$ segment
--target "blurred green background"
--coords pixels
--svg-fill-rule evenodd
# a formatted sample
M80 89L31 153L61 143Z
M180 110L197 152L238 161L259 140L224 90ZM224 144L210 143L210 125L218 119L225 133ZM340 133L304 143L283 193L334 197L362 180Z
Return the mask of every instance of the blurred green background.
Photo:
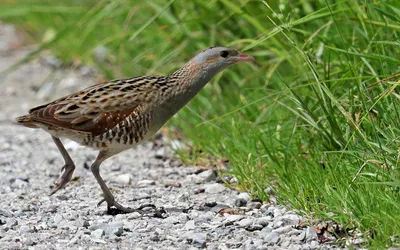
M227 174L235 176L238 180L237 188L248 191L256 198L267 200L266 187L270 188L279 201L305 214L311 220L331 220L341 224L345 232L351 233L351 229L358 228L366 240L363 246L374 248L400 245L400 183L399 146L400 111L399 107L400 61L400 1L354 1L307 0L297 1L202 0L142 1L125 0L103 1L1 0L0 5L0 19L17 25L32 36L32 41L41 45L31 58L46 48L67 63L79 61L97 67L108 79L121 77L172 73L200 50L213 45L231 46L256 57L256 63L237 65L219 75L186 107L167 126L192 144L191 152L178 152L184 161L196 163L218 164L220 159L229 159Z

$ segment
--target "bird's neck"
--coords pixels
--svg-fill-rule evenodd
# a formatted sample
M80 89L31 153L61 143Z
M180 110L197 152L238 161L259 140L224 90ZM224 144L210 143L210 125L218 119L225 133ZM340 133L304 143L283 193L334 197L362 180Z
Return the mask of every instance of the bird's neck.
M211 79L215 75L211 74L203 74L198 67L194 67L189 63L180 69L168 76L171 88L171 92L167 95L159 108L162 110L158 118L165 122L175 114L189 102Z
M219 71L214 72L210 69L197 65L190 61L181 68L170 75L171 78L177 79L176 82L179 85L177 89L180 89L179 94L183 95L190 99L191 99L211 80Z
M180 69L170 75L173 78L177 79L176 83L178 85L176 89L179 89L176 94L175 98L182 99L183 103L182 102L182 107L189 101L219 72L219 70L213 70L209 68L204 67L201 65L197 65L190 61Z

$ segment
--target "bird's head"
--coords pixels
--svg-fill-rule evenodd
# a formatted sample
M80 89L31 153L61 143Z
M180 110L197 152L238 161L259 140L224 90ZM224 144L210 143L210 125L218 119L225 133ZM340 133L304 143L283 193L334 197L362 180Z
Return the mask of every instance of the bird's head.
M166 98L167 102L173 99L173 105L167 105L168 114L172 114L184 106L189 101L217 74L231 65L242 62L250 62L255 61L255 58L249 55L240 52L234 49L227 47L219 46L217 47L210 47L200 52L181 68L171 74L169 78L172 83L176 86L173 93L173 98Z
M207 72L214 75L226 68L236 63L244 62L248 62L255 61L255 58L249 55L240 52L234 49L228 47L219 46L215 47L211 47L204 50L198 53L191 61L192 65L199 68L204 72Z
M192 90L194 94L201 89L207 82L217 74L228 67L234 64L242 62L248 62L255 61L255 58L249 55L240 52L234 49L227 47L219 46L217 47L210 47L200 52L194 57L186 64L180 69L173 73L173 75L178 76L182 79L181 84L187 85Z

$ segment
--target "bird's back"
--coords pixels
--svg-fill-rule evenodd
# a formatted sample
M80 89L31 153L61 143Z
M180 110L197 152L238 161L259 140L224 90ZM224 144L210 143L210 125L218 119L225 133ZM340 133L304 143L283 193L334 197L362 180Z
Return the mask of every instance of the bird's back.
M155 111L166 96L162 94L165 93L164 86L168 86L168 76L147 76L127 79L117 80L108 83L95 85L73 94L64 97L47 104L31 109L27 115L16 118L16 123L33 128L42 128L57 137L65 137L76 141L81 144L103 150L107 149L115 151L121 151L127 148L131 147L152 136L163 124L157 124L158 119L154 120L155 116Z

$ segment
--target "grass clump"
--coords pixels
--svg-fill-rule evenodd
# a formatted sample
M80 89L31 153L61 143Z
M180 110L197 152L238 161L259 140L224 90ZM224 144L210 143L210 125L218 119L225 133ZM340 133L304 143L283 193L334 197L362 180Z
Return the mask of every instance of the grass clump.
M216 78L185 108L169 123L172 128L180 128L196 150L201 150L210 156L230 159L230 171L239 181L239 187L262 199L268 199L264 189L270 185L279 200L318 219L332 219L347 228L359 228L368 240L367 246L378 248L399 245L400 229L400 194L399 136L400 120L399 98L400 4L396 1L251 1L245 0L179 1L133 1L126 0L98 1L52 1L7 0L0 3L0 19L17 23L29 30L42 45L39 49L49 48L58 56L66 61L78 59L102 69L108 78L148 74L163 74L171 72L190 58L199 50L211 45L227 45L246 51L258 58L256 64L236 66ZM96 60L96 51L99 47L107 51L105 60Z

